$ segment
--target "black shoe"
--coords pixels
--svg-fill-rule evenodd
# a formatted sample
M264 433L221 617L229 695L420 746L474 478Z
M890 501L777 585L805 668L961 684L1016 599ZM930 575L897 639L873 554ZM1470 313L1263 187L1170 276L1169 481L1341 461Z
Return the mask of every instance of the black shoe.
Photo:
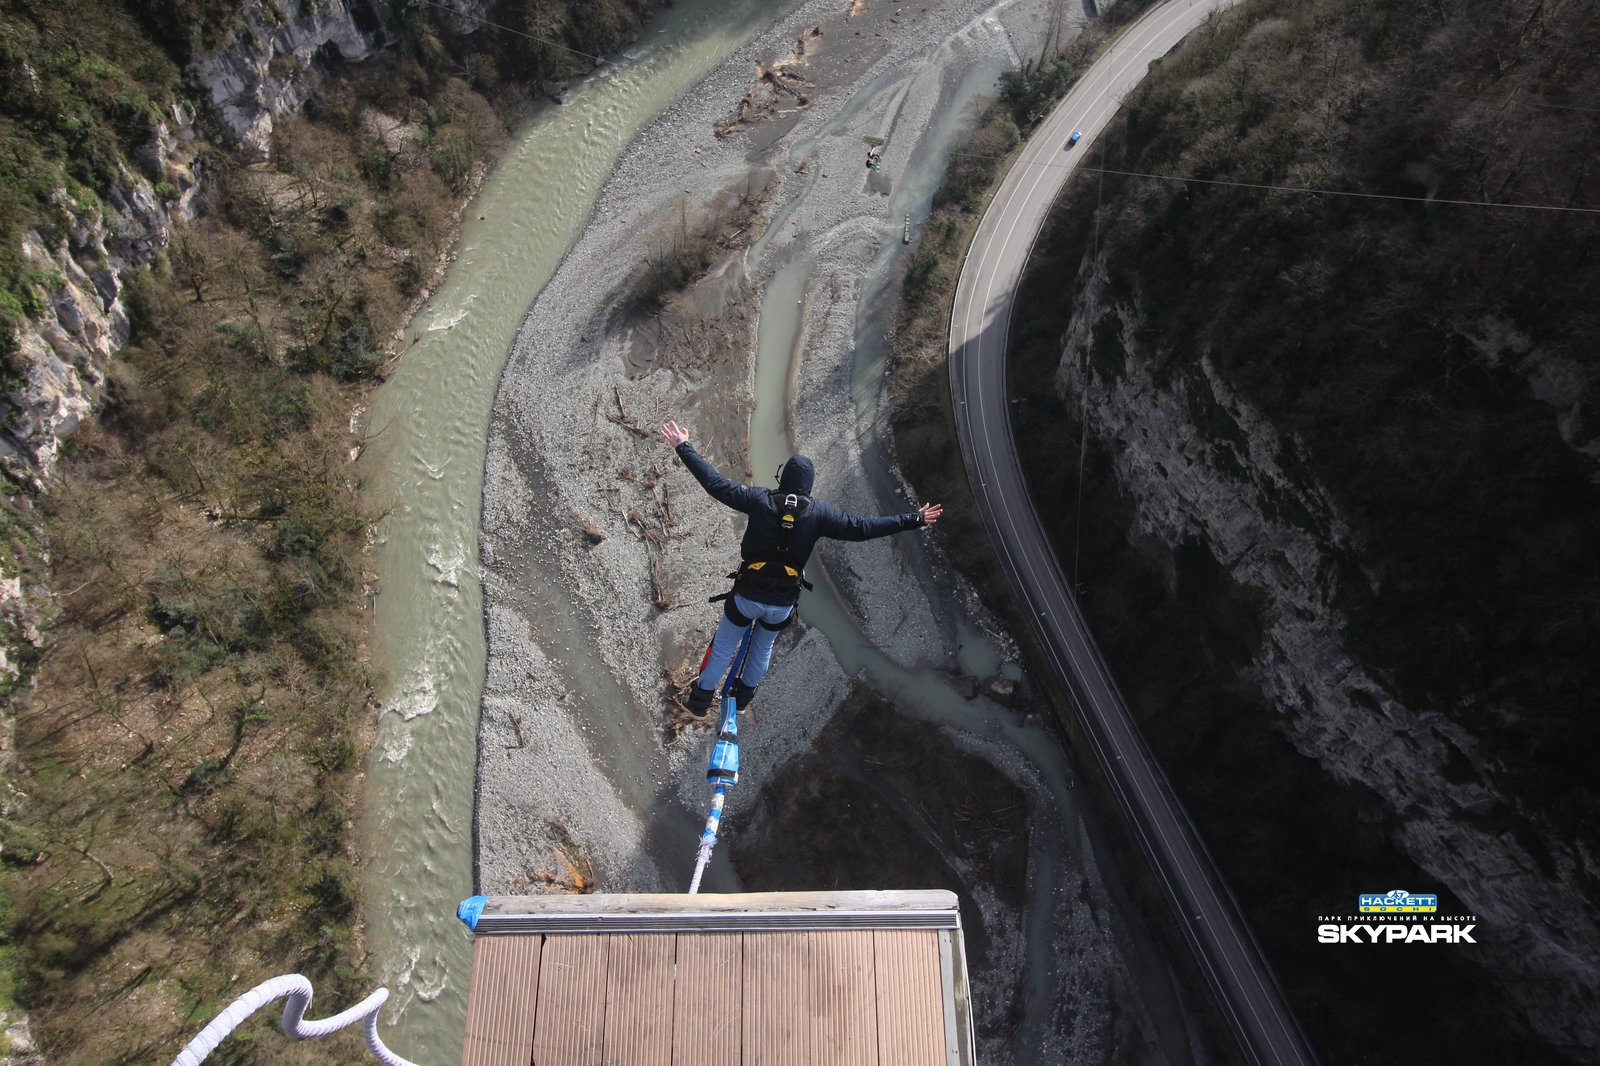
M702 688L696 683L692 683L685 705L690 715L696 719L705 719L708 715L715 696L714 691Z
M735 680L730 693L735 698L737 710L743 711L753 699L757 691L758 686L750 686L739 680Z

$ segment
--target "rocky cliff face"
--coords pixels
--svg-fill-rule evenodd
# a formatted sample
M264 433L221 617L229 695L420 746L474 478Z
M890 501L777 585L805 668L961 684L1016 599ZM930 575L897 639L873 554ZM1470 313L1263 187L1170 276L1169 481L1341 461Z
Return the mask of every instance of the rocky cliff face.
M38 485L48 478L61 445L99 402L110 356L128 339L128 318L120 296L133 271L150 264L166 244L172 219L192 219L201 173L195 159L207 136L262 162L268 157L275 119L301 110L328 64L365 60L392 41L374 0L251 0L240 7L232 34L220 47L196 58L185 72L196 107L177 106L169 119L151 128L149 142L134 154L120 180L101 192L102 203L80 203L61 191L57 200L71 220L69 235L51 243L34 230L24 237L24 255L42 279L38 312L27 317L17 336L22 379L0 398L0 463L16 478ZM487 0L450 0L449 7L458 31L472 33L489 7Z
M1056 381L1057 392L1112 452L1118 480L1137 506L1135 537L1155 537L1175 551L1186 539L1200 537L1235 580L1265 594L1267 628L1249 672L1282 717L1281 728L1297 749L1345 782L1360 783L1380 797L1398 826L1394 840L1417 864L1451 887L1491 931L1480 951L1536 1033L1589 1061L1600 1042L1600 1021L1592 1007L1600 987L1600 962L1593 953L1600 931L1578 882L1600 876L1594 856L1551 848L1556 870L1551 877L1509 832L1497 836L1481 819L1508 803L1489 783L1475 737L1438 714L1413 712L1345 651L1345 620L1334 606L1339 575L1333 559L1351 544L1349 530L1325 490L1290 479L1281 460L1286 445L1268 422L1233 394L1209 360L1178 374L1139 339L1150 334L1137 309L1108 300L1102 263L1074 306ZM1588 443L1571 427L1574 389L1519 334L1485 325L1484 358L1517 358L1537 393L1557 410L1568 444L1587 454Z
M361 61L382 47L388 38L377 12L368 0L333 0L323 3L300 2L286 5L266 0L252 0L241 8L232 40L219 49L194 61L187 72L219 124L246 152L263 161L267 157L275 116L298 112L315 88L317 63Z
M126 168L98 202L76 200L59 190L56 201L70 223L52 246L36 229L22 237L23 257L44 283L36 286L39 312L25 319L16 337L23 379L0 399L0 462L17 479L38 484L51 473L58 450L99 400L109 359L128 339L129 322L121 295L134 270L148 265L166 244L172 220L192 218L199 179L195 164L197 144L191 115L180 106L170 119L151 128L151 139L136 159L142 174Z
M22 1012L14 1010L9 1012L0 1012L0 1024L3 1028L4 1050L0 1050L0 1066L41 1066L46 1061L33 1040L28 1016Z
M20 379L1 399L0 462L16 478L39 486L50 474L60 447L99 402L111 355L128 339L128 317L121 295L133 271L149 265L167 242L172 220L192 218L201 174L195 158L203 145L194 110L181 106L150 131L150 139L97 202L78 202L62 191L57 200L71 221L66 235L49 242L36 230L24 236L23 253L40 278L38 307L18 332ZM187 73L205 127L257 159L266 159L275 118L299 111L314 90L320 65L363 60L390 41L376 7L368 0L291 1L251 0L240 8L233 36L219 48L194 60ZM477 0L459 0L453 5L465 32L487 5Z
M1567 446L1597 463L1590 477L1600 483L1600 425L1589 390L1596 377L1595 369L1536 345L1514 322L1490 313L1465 334L1467 339L1478 352L1484 364L1491 369L1507 365L1526 382L1535 398L1555 410L1557 433Z
M62 188L55 199L66 222L48 239L37 229L24 234L21 252L36 278L34 304L17 328L16 374L0 398L0 465L16 480L41 489L52 473L60 448L100 402L113 355L129 339L129 319L123 296L134 272L151 264L168 242L173 221L193 218L201 180L204 118L218 135L265 159L274 118L301 109L316 84L318 63L363 60L389 40L373 6L365 0L277 3L253 0L241 8L234 36L218 49L193 61L187 74L201 111L180 104L151 128L148 142L132 154L116 180L95 197L73 198ZM17 576L0 569L0 618L30 642L45 593L41 588L26 592ZM0 672L16 676L10 658L0 650Z

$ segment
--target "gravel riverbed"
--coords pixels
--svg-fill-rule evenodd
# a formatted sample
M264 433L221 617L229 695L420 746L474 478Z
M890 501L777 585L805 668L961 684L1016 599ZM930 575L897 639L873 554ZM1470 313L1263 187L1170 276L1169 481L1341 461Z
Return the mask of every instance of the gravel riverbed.
M731 477L749 479L758 344L771 345L777 317L768 293L793 285L796 357L785 390L788 442L817 461L817 495L858 514L914 508L916 500L881 502L874 482L876 398L852 395L860 337L893 317L861 302L892 291L904 218L939 165L976 84L1036 51L1056 5L1040 0L995 5L977 0L811 0L733 56L638 136L604 187L587 228L528 313L505 368L490 423L483 495L481 557L489 653L480 719L475 831L478 891L683 891L708 794L703 774L710 729L689 723L674 705L720 615L706 597L726 589L743 521L704 495L654 430L667 417L687 425L700 449ZM933 887L889 882L916 877L959 888L984 941L973 962L982 1061L1194 1061L1174 989L1107 884L1078 814L1051 792L1051 773L1016 747L913 715L897 726L894 765L847 756L865 714L894 714L893 697L850 675L822 630L799 623L785 631L741 739L743 762L707 891L757 887ZM957 644L981 631L1008 662L1016 647L934 554L908 546L910 535L819 552L863 639L906 676L971 674ZM846 868L858 883L816 884L832 841L789 832L777 811L824 810L844 782L881 807L884 824L923 849L880 848L882 869ZM703 279L647 311L632 297L640 276L719 206L753 216ZM967 766L961 773L1026 798L1027 813L953 804L942 767ZM1049 945L1031 942L1024 911L1046 907ZM880 170L863 168L866 136L885 139Z

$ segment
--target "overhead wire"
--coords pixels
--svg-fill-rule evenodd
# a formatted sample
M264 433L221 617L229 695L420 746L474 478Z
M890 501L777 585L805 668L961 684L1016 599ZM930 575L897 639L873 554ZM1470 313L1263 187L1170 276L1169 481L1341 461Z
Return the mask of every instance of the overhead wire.
M1114 175L1256 189L1262 190L1411 202L1427 205L1440 204L1506 209L1593 214L1600 214L1600 207L1580 207L1450 199L1433 197L1419 197L1306 187L1285 186L1173 175L1167 175L1088 167L1080 169Z
M1264 190L1295 193L1409 202L1427 205L1440 204L1492 208L1590 214L1600 214L1600 207L1543 205L1409 196L1295 186L1288 186L1119 170L1070 164L1018 159L1018 164L1075 169L1083 172ZM1004 161L1006 157L975 153L951 152L956 156Z
M1600 113L1600 108L1596 108L1559 104L1533 98L1491 97L1411 86L1394 86L1393 91L1415 92L1433 95L1438 95L1490 103L1514 104L1589 113Z
M1507 96L1497 97L1405 85L1399 85L1375 89L1380 92L1409 92L1443 96L1489 103L1498 103L1591 113L1600 113L1600 108L1555 103L1536 98ZM1106 55L1119 51L1133 51L1165 57L1171 53L1171 49L1165 50L1133 47L1119 40L1113 40L1106 48ZM1064 53L1058 52L1055 61L1064 58ZM1043 67L1046 61L1040 60L1039 67Z
M480 17L431 0L415 0L417 3L444 11L461 18L468 19L483 25L521 36L542 44L574 53L602 64L607 62L604 58L519 30L496 23Z

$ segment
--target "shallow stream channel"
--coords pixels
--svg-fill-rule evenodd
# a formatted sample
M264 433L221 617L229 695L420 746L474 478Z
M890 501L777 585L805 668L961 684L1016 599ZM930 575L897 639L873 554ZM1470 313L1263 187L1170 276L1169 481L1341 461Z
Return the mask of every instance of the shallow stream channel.
M882 374L911 232L925 216L955 139L975 122L983 96L1058 15L1048 0L758 4L749 0L679 0L632 50L535 115L469 210L456 263L406 334L411 348L367 415L368 463L383 498L377 638L389 675L369 773L366 845L368 939L392 998L384 1039L414 1062L440 1066L459 1055L471 945L454 905L472 892L684 891L705 801L706 731L673 706L718 617L705 596L724 588L743 522L702 494L653 431L667 417L689 424L698 447L729 476L772 486L775 468L796 449L817 460L819 497L861 514L913 508L888 458ZM1083 809L1072 763L1008 636L938 554L914 535L818 551L798 624L786 630L744 730L744 763L706 890L947 887L960 893L972 964L980 1062L1208 1062L1167 959L1132 907L1093 811ZM706 277L654 307L634 297L632 279L702 225L732 231ZM864 137L882 141L878 168L863 173Z

